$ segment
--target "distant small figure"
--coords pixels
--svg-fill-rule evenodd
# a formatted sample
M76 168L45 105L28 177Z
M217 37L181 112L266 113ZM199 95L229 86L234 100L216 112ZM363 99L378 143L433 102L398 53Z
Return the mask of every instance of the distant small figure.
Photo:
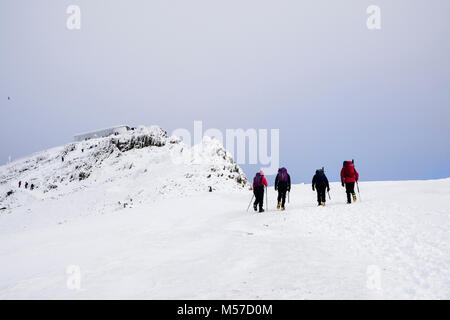
M25 187L27 190L28 186L28 182L25 183Z
M18 185L20 189L22 182L23 181L19 181Z
M10 97L8 95L8 100L10 100Z
M84 149L81 149L82 152L84 152Z
M31 190L35 189L34 188L34 184L31 184L30 189Z
M62 156L62 162L64 162L64 156Z

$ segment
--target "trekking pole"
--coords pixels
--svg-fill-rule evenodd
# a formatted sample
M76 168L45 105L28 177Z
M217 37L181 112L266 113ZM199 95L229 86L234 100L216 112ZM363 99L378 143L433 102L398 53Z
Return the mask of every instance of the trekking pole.
M268 212L268 194L267 187L265 187L266 191L266 209Z
M329 198L330 201L331 199L329 191L327 191Z
M357 179L356 181L357 189L360 202L361 201L362 201L360 194L359 185ZM354 164L354 159L352 159L352 163Z
M290 191L288 191L288 203L290 203Z
M359 200L362 201L360 194L359 186L358 181L356 181L357 189L359 197Z
M254 197L254 194L253 194L250 202L248 206L247 211L247 213L249 209Z

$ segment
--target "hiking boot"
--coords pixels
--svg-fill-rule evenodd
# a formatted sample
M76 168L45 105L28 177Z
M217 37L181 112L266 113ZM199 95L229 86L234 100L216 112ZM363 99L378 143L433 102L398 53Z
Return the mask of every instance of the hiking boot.
M357 199L355 194L351 195L353 196L353 200L355 203Z
M283 207L282 205L281 210L284 211L285 209L284 205Z
M253 208L254 206L254 211L257 211L257 205L255 203L254 205Z
M264 212L264 210L265 209L261 208L259 210L260 213Z
M321 205L324 206L325 206L325 202L322 202Z
M351 204L351 201L347 201L347 204Z
M278 209L280 209L281 205L280 201L279 203L278 201L277 208Z

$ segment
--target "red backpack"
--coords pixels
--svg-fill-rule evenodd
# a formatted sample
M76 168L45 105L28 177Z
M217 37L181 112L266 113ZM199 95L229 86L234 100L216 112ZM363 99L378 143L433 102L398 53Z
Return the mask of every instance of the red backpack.
M355 175L354 164L351 162L350 161L346 161L344 167L344 177L355 177Z

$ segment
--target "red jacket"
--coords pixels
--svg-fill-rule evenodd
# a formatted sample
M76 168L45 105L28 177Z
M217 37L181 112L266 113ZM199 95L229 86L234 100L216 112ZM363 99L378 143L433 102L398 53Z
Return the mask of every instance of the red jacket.
M264 175L262 178L262 182L264 186L265 184L266 188L268 185L267 181ZM253 189L255 189L255 185L253 182Z
M346 161L345 160L344 165L341 171L341 182L344 183L348 183L358 181L359 177L359 175L357 171L354 167L354 164L350 161Z

